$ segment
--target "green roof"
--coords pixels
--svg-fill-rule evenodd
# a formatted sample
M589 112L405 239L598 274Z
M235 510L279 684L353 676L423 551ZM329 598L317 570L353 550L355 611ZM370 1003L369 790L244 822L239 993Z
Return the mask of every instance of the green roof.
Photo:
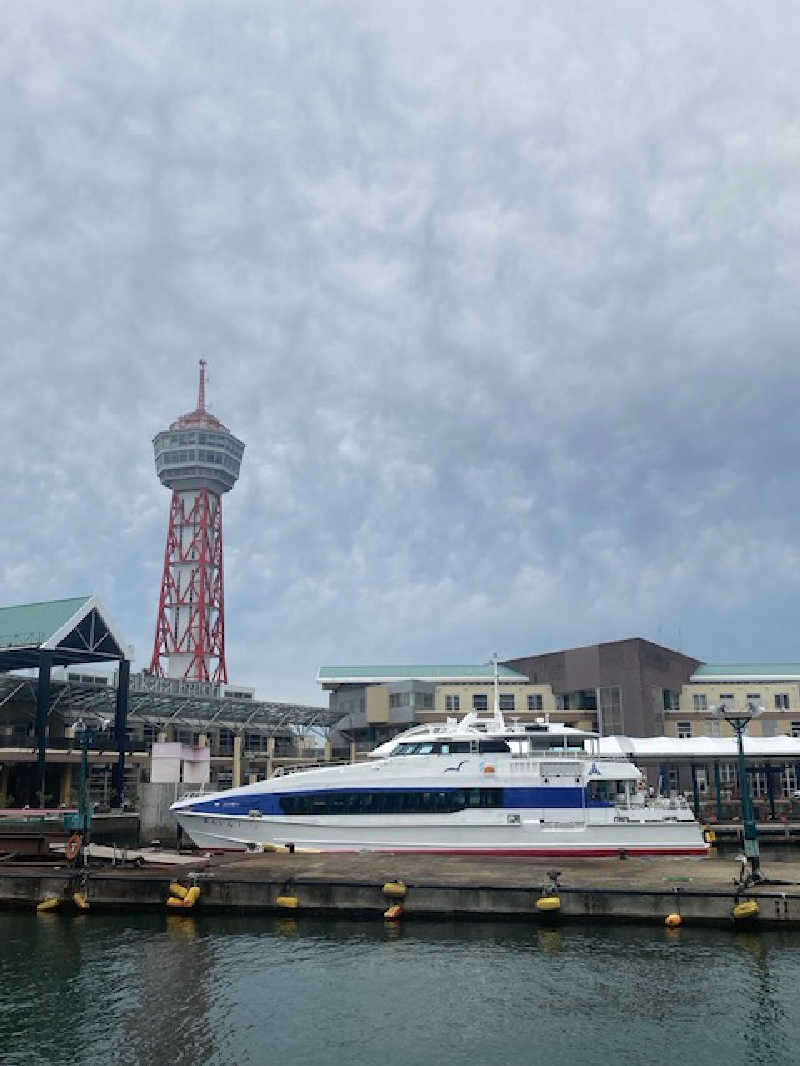
M12 648L38 646L42 645L85 605L91 596L79 597L0 608L0 647Z
M764 680L771 678L780 679L787 677L800 677L800 662L780 663L765 663L702 664L694 672L691 679L708 680L716 678L741 678L742 680L758 678Z
M43 653L49 652L52 664L57 666L130 658L131 653L106 611L93 595L0 608L0 672L41 667Z
M475 665L419 665L327 666L318 668L318 682L386 682L406 680L447 681L492 681L494 677L494 664L489 664ZM528 676L500 664L497 669L499 680L527 682Z

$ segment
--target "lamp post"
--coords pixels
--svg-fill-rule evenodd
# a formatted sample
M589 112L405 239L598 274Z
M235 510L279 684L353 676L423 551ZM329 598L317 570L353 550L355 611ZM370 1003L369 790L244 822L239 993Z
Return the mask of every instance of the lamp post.
M98 730L90 728L83 719L78 719L75 723L75 733L80 735L81 761L79 796L79 816L84 848L89 842L90 820L88 798L88 750L90 741L96 736ZM100 731L105 732L108 727L107 719L100 719Z
M743 736L751 721L764 713L764 708L748 701L744 709L736 709L723 704L711 708L712 715L716 718L724 720L734 729L737 738L740 786L745 856L750 866L749 881L761 881L758 832L746 769L743 744Z

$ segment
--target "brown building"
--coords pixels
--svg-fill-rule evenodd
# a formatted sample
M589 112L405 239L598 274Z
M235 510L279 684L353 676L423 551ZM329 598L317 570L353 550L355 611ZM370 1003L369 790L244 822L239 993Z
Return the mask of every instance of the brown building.
M504 665L525 674L533 684L549 684L554 692L557 711L576 711L594 713L597 730L603 735L623 734L640 737L664 734L664 712L678 709L681 689L700 664L699 660L641 638L629 638L624 640L505 660Z

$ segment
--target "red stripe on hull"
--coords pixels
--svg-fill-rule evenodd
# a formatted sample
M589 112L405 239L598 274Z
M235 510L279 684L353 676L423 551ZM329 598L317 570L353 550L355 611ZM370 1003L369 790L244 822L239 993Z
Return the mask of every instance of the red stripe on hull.
M630 856L707 856L709 850L707 846L677 848L643 848L637 847L561 849L556 848L540 849L447 849L390 847L369 849L361 848L339 848L311 847L311 851L335 854L357 854L368 850L374 853L388 854L451 855L481 857L540 857L544 858L557 857L565 858L574 857L596 858L605 857L617 857L623 853ZM245 848L223 847L198 847L200 851L216 854L245 851ZM297 845L300 852L309 845Z

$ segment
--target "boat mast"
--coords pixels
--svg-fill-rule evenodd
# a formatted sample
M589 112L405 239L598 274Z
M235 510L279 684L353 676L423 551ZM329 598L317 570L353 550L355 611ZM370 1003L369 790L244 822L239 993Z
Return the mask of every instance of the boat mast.
M499 698L499 681L498 656L496 651L493 655L494 679L494 706L493 710L495 720L502 722L502 718L500 713Z

